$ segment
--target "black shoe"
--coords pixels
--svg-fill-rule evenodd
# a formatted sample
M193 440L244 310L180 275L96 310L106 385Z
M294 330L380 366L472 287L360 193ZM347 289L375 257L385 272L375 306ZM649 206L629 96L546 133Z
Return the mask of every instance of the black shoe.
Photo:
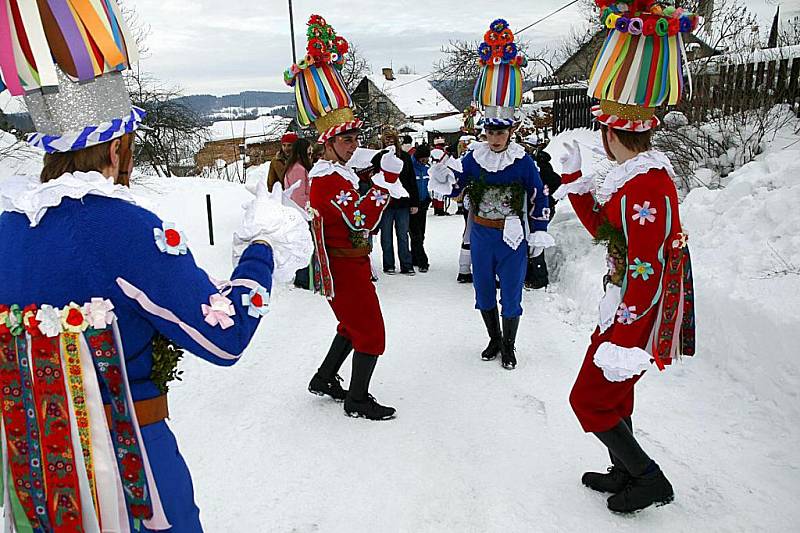
M622 491L630 482L632 477L625 469L615 465L608 468L607 473L589 472L584 473L582 477L582 483L591 489L599 492L618 493Z
M502 349L502 334L498 310L496 307L487 311L480 311L489 336L490 340L486 349L482 352L481 357L484 361L490 361L495 359Z
M473 276L471 273L463 274L459 273L457 278L457 282L460 283L472 283L473 281Z
M377 421L384 420L388 420L394 418L396 414L395 408L384 406L379 404L372 395L367 394L364 400L356 400L350 397L345 400L344 409L347 416L355 418L364 418Z
M517 361L515 355L515 340L517 333L520 317L508 318L503 317L503 324L502 351L502 365L505 369L512 370L516 367Z
M396 273L395 268L385 268L384 267L383 272L388 275L393 275Z
M420 273L427 273L429 269L429 267L425 266L423 267L419 267L419 269L418 269Z
M414 269L412 268L410 269L401 269L400 274L411 276L417 275Z
M332 380L327 380L316 373L309 384L308 389L311 393L319 396L323 396L327 395L336 401L341 402L345 401L347 394L347 390L344 390L340 384L343 380L337 373Z
M620 513L631 513L648 507L654 504L660 506L672 502L674 498L673 488L658 466L653 463L655 472L632 478L629 484L620 492L608 498L607 505L609 510Z

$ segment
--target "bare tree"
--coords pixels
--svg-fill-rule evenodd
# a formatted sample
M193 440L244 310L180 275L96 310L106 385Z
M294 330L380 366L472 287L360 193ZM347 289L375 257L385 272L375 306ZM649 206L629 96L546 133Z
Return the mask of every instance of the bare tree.
M371 70L371 65L361 52L360 49L356 43L350 42L350 46L341 73L348 91L352 93L356 88L364 76L368 75Z
M791 46L800 44L800 16L797 16L784 22L784 27L780 32L778 38L778 46Z
M166 177L174 175L177 167L191 165L182 163L191 158L201 149L208 137L208 132L199 115L189 108L175 100L182 94L179 89L169 87L136 68L130 71L126 77L128 88L134 105L144 109L147 114L143 123L145 127L138 132L139 141L136 146L135 159L139 164L151 168L156 175Z

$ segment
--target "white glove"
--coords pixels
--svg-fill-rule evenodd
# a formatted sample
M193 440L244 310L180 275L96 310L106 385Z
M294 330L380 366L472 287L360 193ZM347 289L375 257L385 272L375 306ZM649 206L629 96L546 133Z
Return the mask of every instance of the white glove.
M452 169L444 162L437 162L430 166L428 171L429 181L428 188L431 195L434 199L440 200L452 194L453 188L457 180Z
M582 158L579 144L576 139L571 142L573 143L564 143L563 146L566 152L560 157L560 161L562 168L562 174L573 174L580 171L582 167Z
M255 240L264 240L272 247L275 266L272 278L282 282L291 280L297 270L307 266L313 251L313 244L307 222L300 209L283 204L284 197L282 186L278 183L274 184L272 193L267 191L266 183L262 181L257 184L255 198L243 206L245 210L242 224L233 236L233 252L234 266L238 262L245 249Z

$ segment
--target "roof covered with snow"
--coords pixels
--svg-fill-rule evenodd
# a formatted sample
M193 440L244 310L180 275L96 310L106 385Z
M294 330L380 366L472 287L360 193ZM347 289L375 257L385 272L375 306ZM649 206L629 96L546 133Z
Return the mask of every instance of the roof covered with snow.
M272 116L261 116L256 119L248 120L226 120L215 122L210 126L210 141L218 141L234 139L246 139L252 142L266 142L279 140L282 135L289 129L292 119L286 117Z
M459 112L430 82L424 75L414 74L395 74L393 80L388 80L381 74L374 74L367 77L371 82L397 106L403 114L412 119L422 119L443 114Z
M423 125L425 131L436 133L454 133L459 132L464 123L463 115L460 112L443 118L432 120L425 120Z

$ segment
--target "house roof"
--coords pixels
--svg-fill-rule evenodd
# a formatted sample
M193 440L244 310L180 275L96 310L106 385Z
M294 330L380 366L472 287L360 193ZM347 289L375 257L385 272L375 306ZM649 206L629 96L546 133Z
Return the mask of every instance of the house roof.
M431 117L438 115L459 112L430 82L424 75L394 74L394 80L389 81L381 74L374 74L367 77L401 112L411 119Z
M210 126L210 141L219 141L235 139L246 139L250 142L266 142L279 140L282 135L287 132L292 122L291 118L276 116L261 116L256 119L248 120L226 120L215 122Z
M428 132L439 133L454 133L460 131L464 121L462 113L457 113L452 115L438 119L424 121L424 130Z

